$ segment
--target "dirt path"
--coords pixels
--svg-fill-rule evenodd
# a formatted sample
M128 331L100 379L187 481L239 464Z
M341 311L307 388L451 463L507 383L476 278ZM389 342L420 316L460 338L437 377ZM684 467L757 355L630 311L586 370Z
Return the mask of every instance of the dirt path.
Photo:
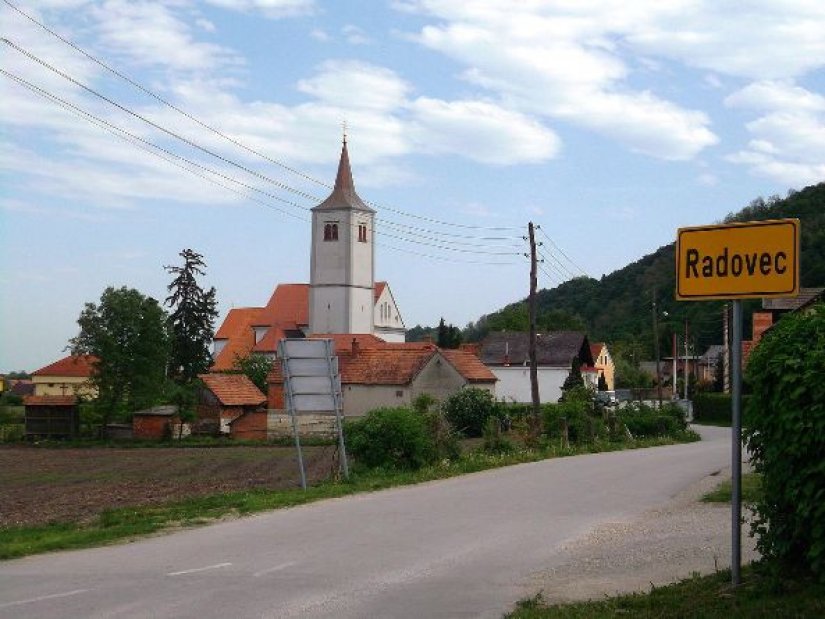
M612 523L599 527L587 536L565 545L560 567L538 573L534 576L534 591L541 590L545 601L550 604L598 598L623 593L650 590L651 586L661 586L689 577L694 573L706 574L730 567L731 539L730 507L726 504L700 502L701 497L713 489L722 481L730 478L730 470L705 478L677 496L662 508L651 510L635 521ZM744 523L741 545L743 565L756 560L755 540L748 535L749 523Z

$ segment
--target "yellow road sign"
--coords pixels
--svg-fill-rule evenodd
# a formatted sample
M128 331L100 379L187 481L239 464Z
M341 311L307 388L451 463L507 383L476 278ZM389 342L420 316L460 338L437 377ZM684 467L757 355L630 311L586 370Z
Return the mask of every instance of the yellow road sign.
M799 291L799 255L800 223L798 219L782 219L678 229L676 248L676 273L677 277L676 298L682 300L731 299L797 296Z

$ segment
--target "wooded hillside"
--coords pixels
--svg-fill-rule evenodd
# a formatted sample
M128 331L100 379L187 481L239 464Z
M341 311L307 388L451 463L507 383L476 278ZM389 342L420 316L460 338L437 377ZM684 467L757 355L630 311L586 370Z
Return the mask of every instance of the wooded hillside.
M538 292L539 322L540 330L586 328L591 341L606 341L629 358L651 358L653 353L652 324L652 297L656 295L660 312L660 333L663 356L669 354L671 337L674 329L682 335L684 328L684 318L688 319L697 354L703 353L709 344L722 343L723 302L678 302L674 299L675 279L675 245L670 243L641 259L597 280L585 277L573 279L553 289ZM728 214L724 222L746 221L793 217L801 219L801 282L803 287L825 286L825 182L790 194L785 198L773 197L767 200L759 198L737 213ZM504 330L527 330L526 298L468 325L463 332L465 342L481 339L488 331ZM750 336L751 313L762 305L758 299L743 302L745 314L745 339Z

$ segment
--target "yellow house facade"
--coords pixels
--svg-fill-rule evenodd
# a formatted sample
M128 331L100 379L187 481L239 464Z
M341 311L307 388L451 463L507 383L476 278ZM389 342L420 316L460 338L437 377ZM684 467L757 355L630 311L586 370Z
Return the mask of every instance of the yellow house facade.
M68 396L72 395L89 398L97 398L97 390L91 382L94 362L97 360L92 355L71 355L39 369L33 373L31 379L34 384L34 396Z
M594 366L605 379L608 391L615 390L615 366L611 355L605 342L598 342L591 344L591 351L594 361Z

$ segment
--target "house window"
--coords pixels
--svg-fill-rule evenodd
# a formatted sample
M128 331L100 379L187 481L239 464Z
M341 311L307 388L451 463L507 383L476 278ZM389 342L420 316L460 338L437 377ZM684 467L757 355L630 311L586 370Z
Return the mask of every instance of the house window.
M367 242L367 226L361 223L358 227L358 242Z
M397 390L396 393L396 397L398 398L402 398L404 394L403 390Z
M337 223L326 223L324 227L324 235L323 237L324 241L338 241L338 227Z

